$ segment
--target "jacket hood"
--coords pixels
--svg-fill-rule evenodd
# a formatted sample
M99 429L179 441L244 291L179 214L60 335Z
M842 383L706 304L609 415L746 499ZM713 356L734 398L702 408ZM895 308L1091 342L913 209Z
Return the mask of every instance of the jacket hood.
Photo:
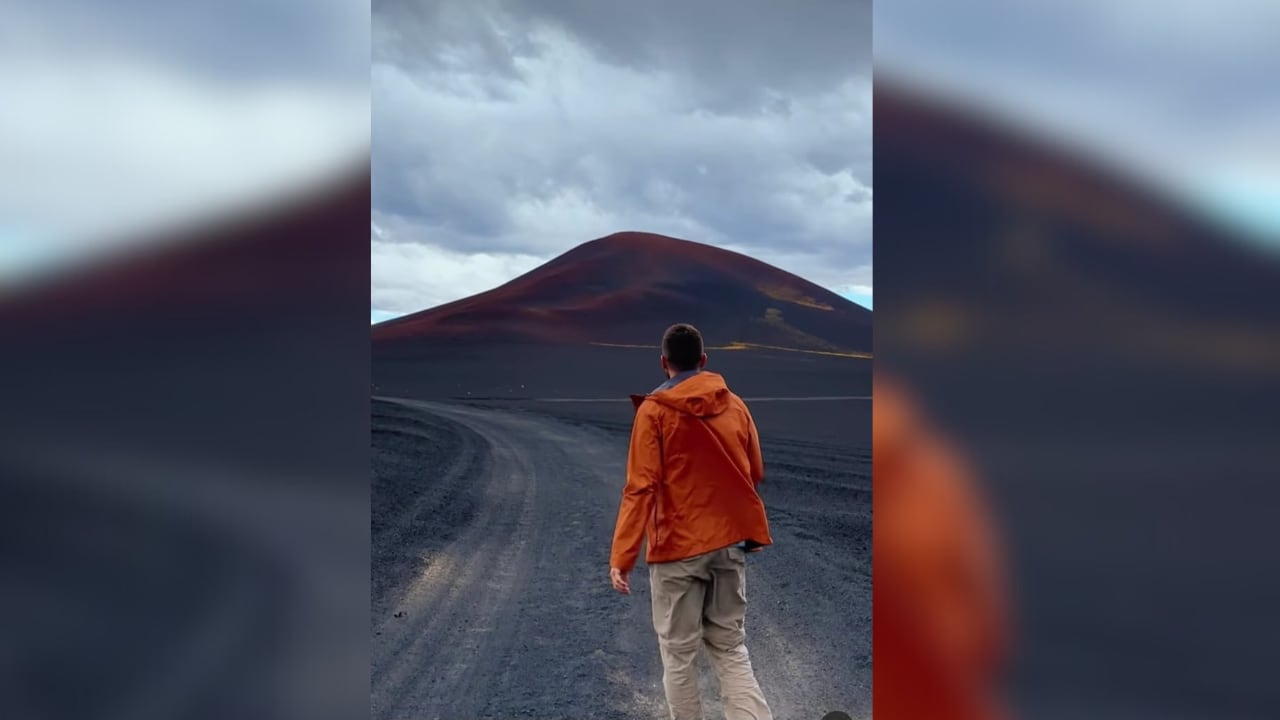
M721 375L704 370L690 376L669 387L665 385L646 397L652 400L675 410L699 417L708 417L718 415L726 411L730 405L731 393Z

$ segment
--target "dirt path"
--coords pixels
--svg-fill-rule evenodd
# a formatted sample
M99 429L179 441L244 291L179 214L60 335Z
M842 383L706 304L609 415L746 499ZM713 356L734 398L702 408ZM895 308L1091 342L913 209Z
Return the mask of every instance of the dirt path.
M634 573L632 597L615 595L607 582L608 551L623 474L626 439L615 432L565 423L537 415L380 398L373 403L373 572L372 717L377 718L663 718L661 669L650 621L647 575L643 565ZM777 545L754 557L749 572L748 644L764 691L779 718L817 718L836 708L861 716L870 710L870 496L860 490L847 460L802 448L793 458L766 446L766 459L778 457L776 509L767 494ZM708 717L719 716L718 703L707 702ZM835 496L852 505L848 511L832 504ZM803 456L818 461L797 466L793 461ZM714 689L714 679L704 668L704 682Z

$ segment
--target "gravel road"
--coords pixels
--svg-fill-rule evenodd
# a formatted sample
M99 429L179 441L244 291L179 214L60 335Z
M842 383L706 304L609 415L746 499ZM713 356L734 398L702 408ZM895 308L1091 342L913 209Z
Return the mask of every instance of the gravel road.
M371 708L373 718L664 718L661 667L650 618L647 570L637 567L630 598L613 593L608 582L608 553L623 477L627 435L620 428L561 420L549 415L378 397L373 403ZM767 478L762 490L776 544L749 559L747 642L761 685L778 719L820 718L832 709L869 717L871 698L871 512L870 451L795 441L771 442L765 437ZM704 698L715 698L715 679L703 662ZM707 717L721 717L718 701L705 703Z

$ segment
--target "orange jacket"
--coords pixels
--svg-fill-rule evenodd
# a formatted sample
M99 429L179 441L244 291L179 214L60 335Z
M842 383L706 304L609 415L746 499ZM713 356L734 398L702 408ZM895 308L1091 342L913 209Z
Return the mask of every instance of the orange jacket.
M877 370L873 391L873 576L874 714L882 720L945 718L949 720L999 720L1009 717L998 684L1011 644L1009 606L1001 552L992 519L961 454L916 410L914 401L901 387L888 383Z
M646 560L650 564L680 560L748 540L765 546L771 543L764 506L756 490L765 473L756 426L744 402L728 389L721 375L703 370L668 388L638 398L630 446L626 483L622 496L611 553L611 566L628 572L634 567L643 540L648 540Z

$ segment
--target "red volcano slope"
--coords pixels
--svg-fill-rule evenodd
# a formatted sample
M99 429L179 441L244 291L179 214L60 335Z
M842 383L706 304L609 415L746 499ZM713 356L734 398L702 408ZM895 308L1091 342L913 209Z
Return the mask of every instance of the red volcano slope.
M710 346L756 345L846 354L870 353L872 312L804 279L743 255L706 245L654 234L625 232L591 241L492 291L373 326L372 335L375 351L425 343L491 344L495 343L656 345L664 329L673 322L689 322L700 328Z

